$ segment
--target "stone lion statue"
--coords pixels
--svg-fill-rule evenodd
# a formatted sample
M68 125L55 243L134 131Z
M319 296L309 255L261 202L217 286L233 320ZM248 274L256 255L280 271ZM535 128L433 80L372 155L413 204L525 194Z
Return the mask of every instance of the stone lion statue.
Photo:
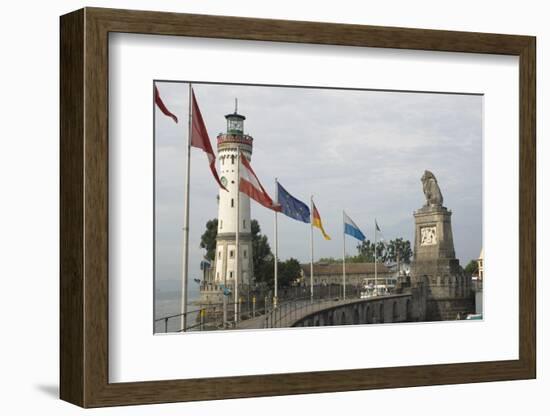
M437 182L437 180L433 173L427 170L426 169L421 179L423 187L423 191L426 198L426 202L425 206L441 206L443 203L443 197Z

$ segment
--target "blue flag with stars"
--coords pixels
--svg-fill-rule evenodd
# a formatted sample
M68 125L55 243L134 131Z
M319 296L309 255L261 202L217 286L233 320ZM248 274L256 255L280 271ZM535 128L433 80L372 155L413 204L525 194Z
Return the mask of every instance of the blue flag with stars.
M294 197L284 189L278 181L277 183L277 195L278 203L280 207L280 212L293 219L307 223L310 223L310 210L308 206L304 203Z

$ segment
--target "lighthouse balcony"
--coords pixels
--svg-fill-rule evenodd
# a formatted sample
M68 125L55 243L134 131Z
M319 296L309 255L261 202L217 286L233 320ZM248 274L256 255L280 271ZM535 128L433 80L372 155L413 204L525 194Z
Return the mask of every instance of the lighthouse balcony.
M217 135L217 140L218 148L221 149L227 145L238 144L250 146L251 149L253 144L253 139L251 136L244 134L224 134L226 133Z

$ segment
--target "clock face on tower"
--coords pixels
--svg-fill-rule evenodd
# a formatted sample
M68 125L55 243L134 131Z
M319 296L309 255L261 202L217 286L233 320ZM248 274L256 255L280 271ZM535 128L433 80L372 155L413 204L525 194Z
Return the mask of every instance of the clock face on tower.
M223 186L226 187L228 182L226 177L224 176L222 176L221 179L220 179Z
M426 246L433 245L437 244L436 227L437 226L431 226L427 227L422 227L420 230L421 237L420 240L420 245L422 246Z

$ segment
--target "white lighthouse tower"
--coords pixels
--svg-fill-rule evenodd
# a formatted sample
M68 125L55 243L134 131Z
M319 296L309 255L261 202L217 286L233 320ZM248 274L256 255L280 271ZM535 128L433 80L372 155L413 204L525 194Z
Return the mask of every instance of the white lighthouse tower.
M220 189L218 200L218 225L215 256L214 263L209 275L208 281L201 287L202 303L217 303L222 301L222 289L226 288L231 291L230 302L239 301L234 298L235 290L235 280L238 279L238 297L246 300L253 278L250 202L249 197L238 190L238 156L239 150L249 161L251 158L254 138L244 133L244 124L245 116L237 114L237 102L234 113L226 115L227 125L227 133L220 133L217 137L217 143L220 178L222 183L228 191ZM240 258L238 268L240 276L237 276L236 257L238 251ZM237 226L239 231L239 251L236 246L237 235ZM237 225L237 204L239 211L239 222Z

